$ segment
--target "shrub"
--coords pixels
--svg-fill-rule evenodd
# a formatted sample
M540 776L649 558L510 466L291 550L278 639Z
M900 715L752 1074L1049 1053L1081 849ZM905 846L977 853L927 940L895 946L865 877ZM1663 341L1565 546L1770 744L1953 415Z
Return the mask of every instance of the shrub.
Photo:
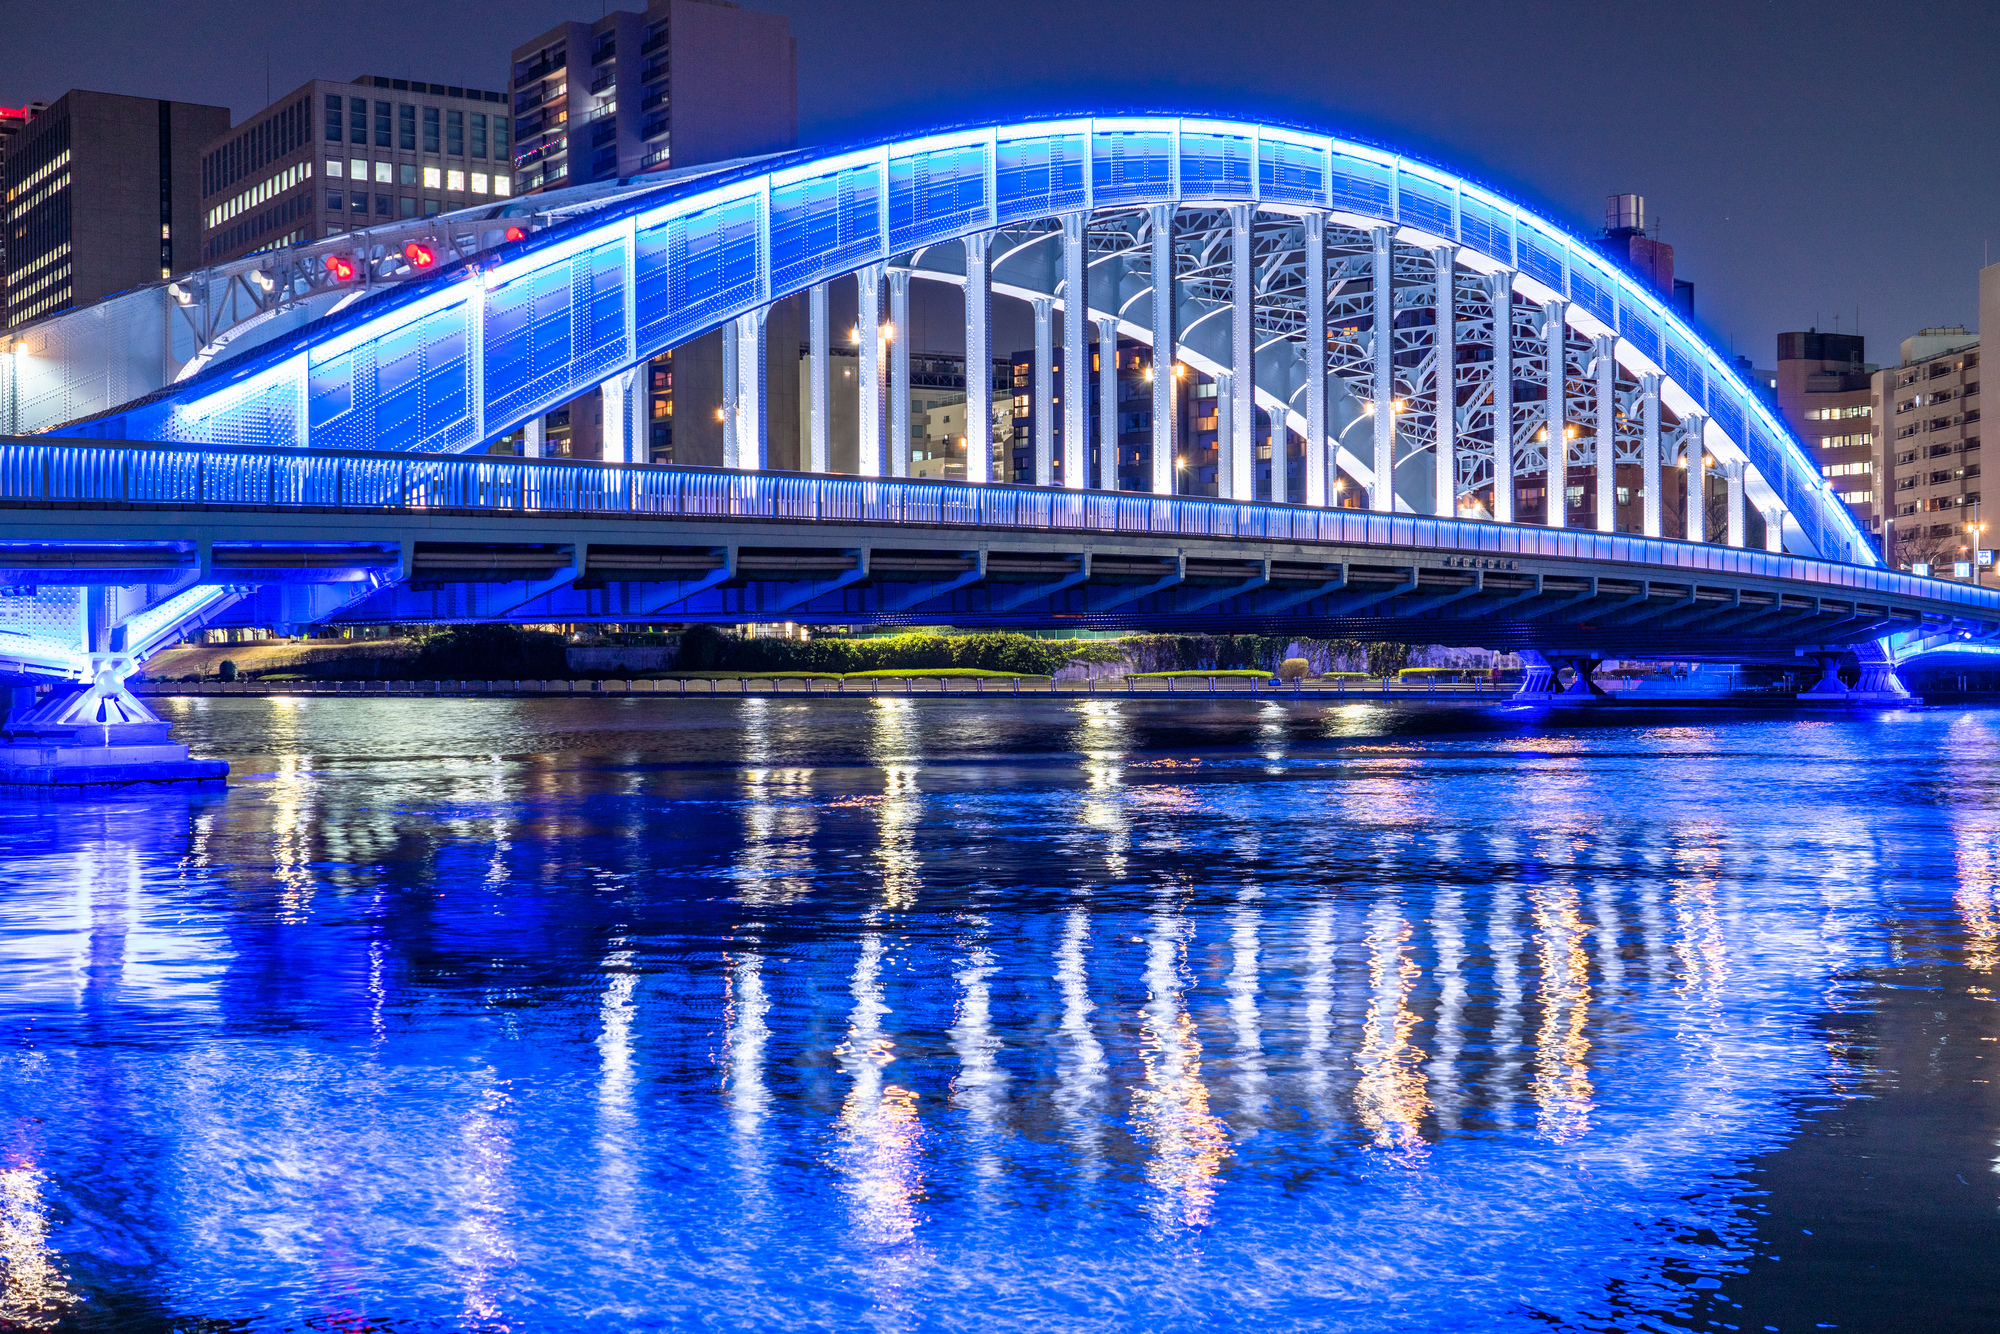
M417 679L565 678L568 674L562 636L553 633L527 630L507 624L453 626L424 640L408 674Z
M238 674L237 664L232 660L223 660L219 666L219 679L224 682L233 682L237 680Z

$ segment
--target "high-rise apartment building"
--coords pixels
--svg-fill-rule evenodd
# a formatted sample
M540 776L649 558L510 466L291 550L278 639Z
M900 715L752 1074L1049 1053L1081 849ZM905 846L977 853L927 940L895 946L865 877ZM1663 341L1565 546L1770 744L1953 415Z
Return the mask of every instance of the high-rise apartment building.
M314 79L205 145L201 161L202 263L211 264L348 230L474 206L513 193L511 118L501 92L370 76L343 82Z
M1808 448L1823 477L1827 477L1862 529L1881 541L1886 510L1878 484L1876 426L1872 377L1875 367L1864 362L1865 342L1860 335L1811 331L1778 334L1776 370L1770 376L1772 393L1782 417Z
M200 213L200 150L229 124L228 108L73 90L22 125L6 142L5 247L5 310L9 328L167 277L199 263Z
M1980 337L1960 327L1930 328L1902 342L1900 364L1877 371L1872 377L1870 407L1879 435L1875 462L1889 531L1886 556L1895 565L1930 564L1934 573L1950 574L1955 563L1972 560L1981 496ZM2000 264L1981 273L1982 308L2000 298Z
M729 0L654 0L642 11L616 11L595 21L563 23L514 49L510 77L517 193L546 191L789 149L797 140L796 45L785 17L740 8ZM716 332L655 360L647 370L647 386L642 460L718 466L722 461L722 335ZM602 400L591 394L551 412L523 433L522 446L530 454L598 458L605 438ZM797 466L795 378L771 362L770 451L774 467ZM802 322L799 299L774 305L767 322L767 346L789 356L800 340Z
M511 88L518 162L523 190L569 186L786 149L797 139L796 46L786 18L740 8L727 0L654 0L643 12L617 11L591 23L565 23L514 49Z

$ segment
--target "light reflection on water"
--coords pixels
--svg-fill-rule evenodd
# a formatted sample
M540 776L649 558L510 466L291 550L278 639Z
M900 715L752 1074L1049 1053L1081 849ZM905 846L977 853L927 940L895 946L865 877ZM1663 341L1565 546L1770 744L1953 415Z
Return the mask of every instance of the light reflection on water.
M1751 1244L1729 1182L1793 1129L1792 1103L1843 1078L1814 1020L1846 995L1842 973L1885 961L1899 910L1952 911L1975 971L2000 967L2000 816L1984 787L1947 779L2000 749L1984 717L1688 721L1552 730L1484 714L1350 704L928 701L175 701L185 739L233 759L240 780L221 796L162 794L0 810L0 1006L10 1037L0 1069L0 1323L167 1329L175 1318L407 1328L618 1329L657 1324L961 1329L1297 1323L1363 1328L1615 1328L1686 1309L1685 1274L1726 1272ZM1939 783L1901 804L1853 778L1873 764L1936 769ZM1896 820L1937 823L1936 849L1889 832Z

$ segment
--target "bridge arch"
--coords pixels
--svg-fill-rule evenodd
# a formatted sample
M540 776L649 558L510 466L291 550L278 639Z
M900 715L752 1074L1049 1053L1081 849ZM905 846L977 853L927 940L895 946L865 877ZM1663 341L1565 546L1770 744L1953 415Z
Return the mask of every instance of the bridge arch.
M1512 481L1548 470L1549 435L1561 440L1566 467L1599 467L1608 482L1619 462L1652 470L1712 459L1730 480L1729 541L1742 543L1744 506L1768 517L1786 551L1875 564L1869 545L1801 447L1721 355L1644 286L1549 220L1457 174L1359 142L1278 125L1166 116L1118 116L970 127L848 150L795 152L616 201L422 280L387 289L138 402L52 432L105 439L452 452L470 450L694 337L749 319L778 299L879 268L1065 307L1079 257L1089 317L1232 383L1232 497L1247 498L1241 473L1249 410L1276 412L1307 441L1305 502L1327 504L1336 468L1365 489L1372 507L1512 518ZM1554 360L1563 367L1560 415L1512 388L1547 394ZM1504 347L1492 328L1502 294L1509 314L1505 380L1490 369ZM893 474L901 461L881 422L883 450L863 467ZM1306 347L1328 320L1324 374L1313 375ZM1162 451L1156 413L1153 489L1174 488ZM1165 262L1175 274L1163 300L1151 276ZM1405 407L1382 426L1372 407L1382 399ZM627 379L623 402L628 432L639 393ZM1438 291L1449 290L1453 320L1437 321ZM1653 531L1660 486L1653 482L1645 526ZM1103 484L1069 466L1066 485ZM756 412L745 374L737 402ZM752 449L725 461L756 467ZM1505 448L1492 442L1503 407ZM1594 527L1613 526L1603 500Z

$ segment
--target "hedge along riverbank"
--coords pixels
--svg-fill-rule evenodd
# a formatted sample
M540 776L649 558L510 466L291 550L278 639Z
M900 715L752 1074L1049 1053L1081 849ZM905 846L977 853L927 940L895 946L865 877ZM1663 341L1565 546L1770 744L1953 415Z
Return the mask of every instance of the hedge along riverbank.
M736 638L710 626L696 626L684 633L672 669L697 670L856 672L870 670L976 668L1012 674L1055 675L1068 665L1082 663L1115 664L1134 672L1243 670L1275 672L1285 657L1305 657L1315 675L1331 670L1365 670L1376 676L1392 674L1410 661L1411 645L1253 635L1222 636L1136 634L1113 640L1045 640L1012 633L940 634L919 633L863 639L820 638L808 641Z

